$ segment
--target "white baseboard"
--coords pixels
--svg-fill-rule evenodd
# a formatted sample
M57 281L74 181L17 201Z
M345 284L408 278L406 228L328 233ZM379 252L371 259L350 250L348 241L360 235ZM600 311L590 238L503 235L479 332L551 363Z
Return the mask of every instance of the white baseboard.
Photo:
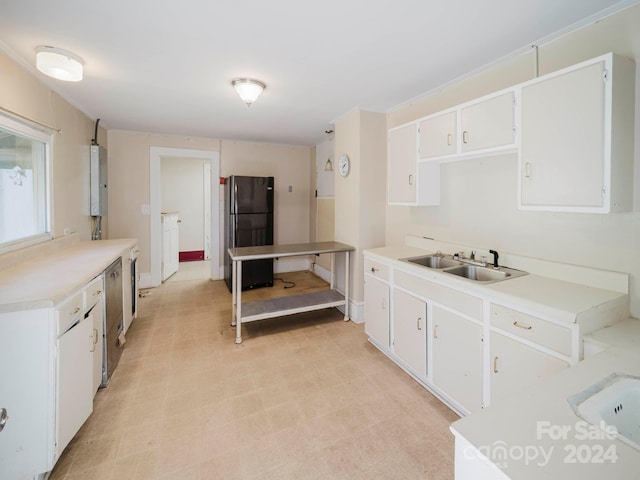
M358 324L364 323L365 319L364 314L364 302L358 303L352 300L351 299L349 303L350 307L350 320L355 323ZM344 314L344 307L336 307L340 311Z
M321 278L328 283L331 283L331 272L325 268L317 264L313 264L313 271L317 276Z
M309 270L310 266L309 258L303 257L294 257L292 258L281 258L278 260L274 261L274 273L281 273L302 271Z

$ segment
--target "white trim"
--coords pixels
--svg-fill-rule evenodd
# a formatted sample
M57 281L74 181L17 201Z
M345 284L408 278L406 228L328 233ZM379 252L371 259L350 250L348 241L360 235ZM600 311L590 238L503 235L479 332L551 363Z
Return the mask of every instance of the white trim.
M150 256L151 270L149 280L149 286L159 286L161 282L161 238L162 234L161 227L161 157L197 158L207 159L211 161L211 250L211 267L210 278L215 280L222 278L220 274L219 242L220 236L218 231L219 225L219 195L213 194L219 182L220 170L220 154L216 151L186 149L150 146ZM141 274L141 285L143 284Z

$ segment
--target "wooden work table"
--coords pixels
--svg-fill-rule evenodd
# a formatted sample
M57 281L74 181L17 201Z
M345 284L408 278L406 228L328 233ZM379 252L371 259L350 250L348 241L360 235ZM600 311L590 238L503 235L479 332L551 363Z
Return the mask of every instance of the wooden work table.
M228 252L233 263L232 308L232 325L236 326L236 344L242 343L241 330L242 323L327 308L344 306L344 320L349 321L349 254L355 248L337 241L298 244L243 247L229 248ZM331 254L331 279L330 290L253 302L242 304L242 262L251 260L313 255ZM336 253L343 253L345 257L345 290L344 295L335 290L335 277L334 258Z

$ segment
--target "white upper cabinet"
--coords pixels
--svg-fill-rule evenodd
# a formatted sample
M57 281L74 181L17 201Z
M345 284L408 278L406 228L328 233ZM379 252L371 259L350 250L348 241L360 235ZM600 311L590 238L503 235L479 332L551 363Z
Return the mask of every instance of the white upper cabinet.
M519 166L519 205L520 209L577 212L606 213L614 211L629 211L632 207L634 93L634 64L630 60L609 54L531 81L522 86L521 139Z
M515 147L515 139L514 91L508 92L462 108L460 112L461 136L461 144L460 149L461 153L466 153L506 146Z
M388 166L387 170L388 204L411 205L439 205L440 199L440 171L439 164L427 165L418 165L418 133L416 124L408 124L388 131Z
M426 119L419 123L419 158L424 159L453 154L456 154L457 142L457 111L452 111L447 113L434 116Z
M451 161L475 156L501 153L506 150L515 152L515 94L513 89L502 93L495 94L460 105L450 110L432 115L419 121L419 160L425 161L435 159Z

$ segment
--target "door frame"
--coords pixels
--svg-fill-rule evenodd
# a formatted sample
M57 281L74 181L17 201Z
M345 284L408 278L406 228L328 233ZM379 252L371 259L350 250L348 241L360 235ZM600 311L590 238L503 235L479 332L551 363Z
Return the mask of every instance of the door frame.
M221 279L220 270L220 259L219 254L220 248L219 215L220 217L219 205L220 201L218 188L220 172L220 153L216 151L215 151L150 146L150 264L151 268L150 277L151 286L161 286L161 239L162 235L161 214L161 158L166 157L195 158L210 160L211 167L210 178L211 193L210 197L211 255L210 279L214 280Z

